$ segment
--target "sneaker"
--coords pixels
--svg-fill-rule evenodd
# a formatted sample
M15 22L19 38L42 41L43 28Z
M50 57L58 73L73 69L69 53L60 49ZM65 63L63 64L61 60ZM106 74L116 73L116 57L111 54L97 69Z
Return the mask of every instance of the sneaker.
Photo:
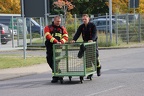
M101 76L101 66L97 68L97 76Z
M57 83L59 79L58 77L52 77L51 83Z

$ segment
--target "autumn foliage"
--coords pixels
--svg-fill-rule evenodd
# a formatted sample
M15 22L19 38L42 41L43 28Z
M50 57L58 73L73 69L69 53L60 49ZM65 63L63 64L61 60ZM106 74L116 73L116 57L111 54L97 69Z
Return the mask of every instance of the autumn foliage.
M138 8L139 12L140 13L144 13L144 0L140 0L139 9Z
M0 13L5 13L18 14L20 13L20 0L0 0Z
M117 13L121 14L128 13L133 13L134 11L134 9L133 8L129 8L129 0L112 0L112 8L113 6L112 10L113 8L113 13ZM139 3L139 8L137 8L135 9L137 13L144 13L144 0L140 0ZM108 2L105 3L109 6Z
M130 0L112 0L112 9L113 13L127 13L128 11L128 1ZM107 2L106 3L109 7L109 3Z
M62 8L66 7L69 11L70 10L74 8L74 6L70 1L66 0L60 0L56 1L53 3L54 7Z
M4 13L19 14L21 12L20 1L21 0L0 0L0 13ZM129 4L129 0L112 0L113 13L117 13L121 14L126 13L132 13L133 11L133 9L130 9L128 8ZM75 6L71 3L74 2L83 1L81 0L51 0L56 2L53 2L53 7L55 8L59 8L63 10L64 10L64 9L69 11L70 10L74 9L74 7L77 8L80 8L77 6L84 6L82 5L81 4L81 3ZM136 12L139 13L144 13L144 0L140 0L139 8L136 9ZM108 2L105 3L109 6ZM90 0L85 0L88 1L90 2ZM81 9L77 9L79 10Z

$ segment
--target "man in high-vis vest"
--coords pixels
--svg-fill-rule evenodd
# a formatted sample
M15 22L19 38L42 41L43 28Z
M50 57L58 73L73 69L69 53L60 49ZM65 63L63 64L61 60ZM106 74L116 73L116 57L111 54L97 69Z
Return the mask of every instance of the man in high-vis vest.
M53 61L53 44L63 44L67 42L68 40L68 33L65 27L61 26L60 27L61 22L61 18L60 16L56 16L55 15L54 20L52 24L47 26L44 28L44 32L46 40L45 43L46 49L46 53L47 57L46 55L47 62L52 70L52 72L54 72ZM54 83L58 82L59 78L60 77L53 76L52 79L52 81L50 82Z

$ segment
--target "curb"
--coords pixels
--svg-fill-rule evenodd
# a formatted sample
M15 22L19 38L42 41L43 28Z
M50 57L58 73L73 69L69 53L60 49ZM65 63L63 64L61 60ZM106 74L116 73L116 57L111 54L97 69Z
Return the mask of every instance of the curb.
M129 46L127 47L100 47L97 49L101 50L112 49L120 49L133 48L144 48L144 46ZM45 50L47 49L41 48L27 48L27 50Z
M128 47L111 47L107 48L103 47L97 48L100 50L113 49L121 49L134 48L144 48L144 46L130 46Z
M17 68L4 69L0 70L0 81L9 80L10 79L22 77L32 75L39 74L47 72L51 72L50 66L49 68L47 64L40 64L38 65L29 66L25 67Z

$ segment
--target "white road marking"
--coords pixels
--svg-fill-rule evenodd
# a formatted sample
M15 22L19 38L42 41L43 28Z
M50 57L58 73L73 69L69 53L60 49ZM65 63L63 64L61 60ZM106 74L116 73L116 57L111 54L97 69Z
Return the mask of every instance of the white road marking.
M97 96L95 95L99 94L110 91L118 89L123 87L125 86L117 86L119 87L114 87L107 90L102 91L95 93L87 95L85 96Z

